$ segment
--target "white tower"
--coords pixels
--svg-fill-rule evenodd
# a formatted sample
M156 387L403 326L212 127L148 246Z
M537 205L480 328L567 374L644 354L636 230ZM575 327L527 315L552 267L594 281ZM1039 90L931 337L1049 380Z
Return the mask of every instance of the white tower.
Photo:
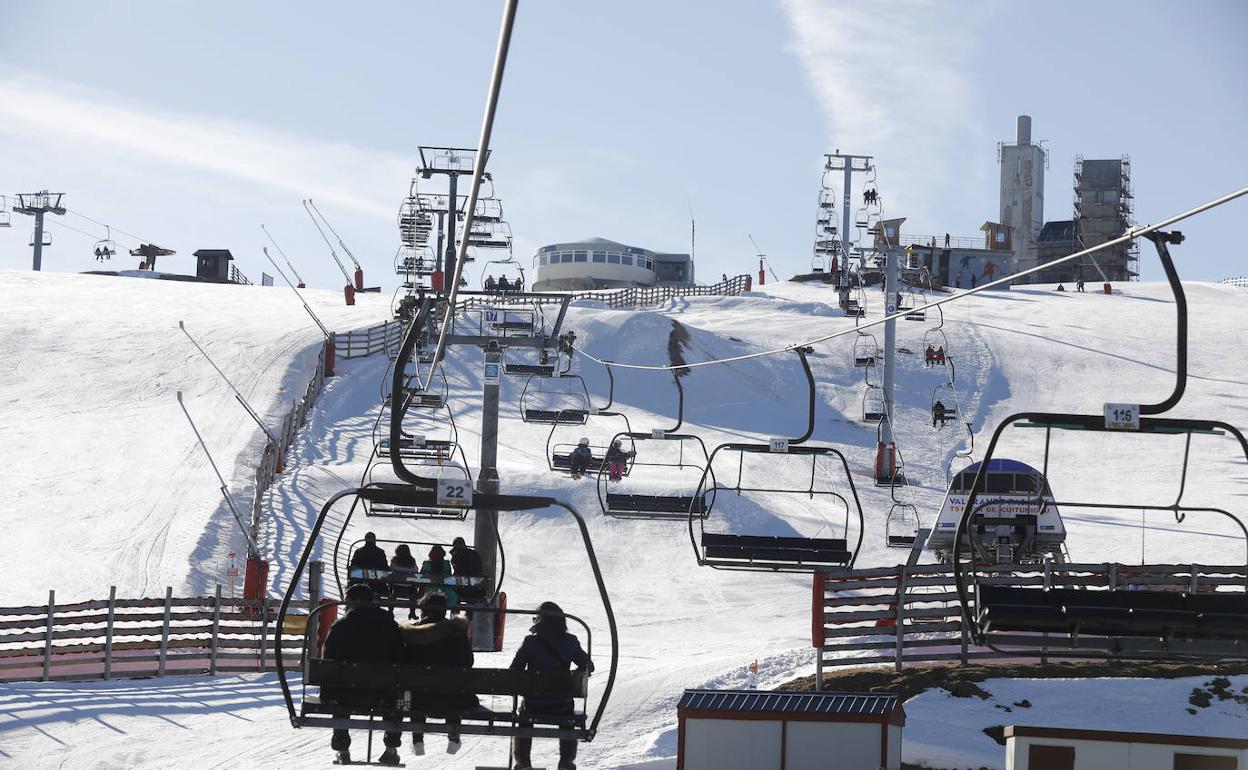
M1031 118L1026 114L1017 117L1017 134L1015 143L1002 143L997 147L1001 167L1000 188L1000 223L1008 225L1012 228L1012 243L1017 269L1024 270L1036 265L1036 239L1043 225L1044 217L1043 204L1046 151L1038 145L1031 143Z

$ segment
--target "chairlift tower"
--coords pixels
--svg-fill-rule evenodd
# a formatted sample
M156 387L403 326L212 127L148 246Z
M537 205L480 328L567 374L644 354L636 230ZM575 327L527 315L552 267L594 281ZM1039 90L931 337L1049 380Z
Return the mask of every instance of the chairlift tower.
M33 248L33 271L41 271L42 253L44 242L44 216L49 213L62 216L66 213L66 209L60 204L64 193L51 193L46 190L35 193L17 194L18 204L12 209L15 213L34 216L35 220L34 233L31 244Z
M824 174L840 171L843 175L842 187L841 228L837 239L841 247L841 259L840 270L843 277L848 277L851 252L848 236L850 225L850 211L852 200L852 174L857 173L867 173L872 167L873 156L861 156L850 154L841 154L838 148L833 154L825 154ZM840 280L842 307L848 298L849 291L848 280Z
M448 197L449 207L453 208L458 199L457 181L460 176L473 174L477 158L477 149L422 146L418 148L421 160L418 171L422 179L430 179L434 174L448 177ZM440 283L435 279L434 289L448 293L452 288L448 282L454 278L456 259L456 241L455 236L456 216L446 216L445 252L439 237L438 269L443 277ZM488 173L483 175L483 179L491 179ZM483 163L488 161L488 151Z

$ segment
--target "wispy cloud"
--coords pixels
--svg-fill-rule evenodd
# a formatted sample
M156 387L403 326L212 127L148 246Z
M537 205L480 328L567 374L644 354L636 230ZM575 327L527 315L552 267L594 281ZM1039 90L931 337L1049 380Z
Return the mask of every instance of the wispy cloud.
M49 146L70 146L77 152L105 153L111 158L128 157L200 176L208 175L297 197L313 197L332 206L371 216L391 218L396 208L394 180L410 173L411 161L400 156L340 143L320 141L252 124L215 117L119 106L112 97L51 82L20 71L0 70L0 134Z
M952 152L960 135L979 132L976 83L963 67L985 12L979 3L948 4L923 0L894 0L853 4L831 0L780 0L792 33L789 51L797 57L828 122L828 148L876 156L885 213L932 221L931 203L959 179L958 163Z

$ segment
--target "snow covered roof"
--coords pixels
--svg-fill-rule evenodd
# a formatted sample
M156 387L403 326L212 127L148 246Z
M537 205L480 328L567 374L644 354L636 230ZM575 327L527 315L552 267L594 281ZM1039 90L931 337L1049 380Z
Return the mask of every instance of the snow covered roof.
M872 693L760 691L756 690L707 690L692 689L685 690L678 704L678 712L769 713L779 715L814 715L864 717L875 717L880 721L891 721L897 724L904 724L904 713L899 695Z

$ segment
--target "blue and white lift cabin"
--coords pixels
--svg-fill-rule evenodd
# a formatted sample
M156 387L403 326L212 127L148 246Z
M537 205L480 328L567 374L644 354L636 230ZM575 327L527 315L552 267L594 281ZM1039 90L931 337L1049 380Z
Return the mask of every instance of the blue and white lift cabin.
M1060 562L1065 560L1064 546L1066 530L1047 480L1042 472L1022 462L1009 459L991 459L985 474L985 487L970 520L969 536L978 558L997 563L1015 563L1038 562L1047 558ZM928 547L943 562L952 562L955 533L980 466L978 462L969 465L954 476L944 500L936 523L928 539Z

